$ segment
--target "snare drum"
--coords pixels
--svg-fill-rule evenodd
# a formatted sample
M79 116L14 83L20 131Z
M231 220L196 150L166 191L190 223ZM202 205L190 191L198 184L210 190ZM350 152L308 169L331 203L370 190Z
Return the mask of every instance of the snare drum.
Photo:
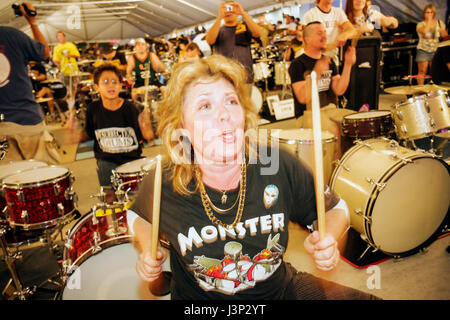
M373 111L356 113L344 116L342 124L342 135L346 136L352 139L365 139L391 135L395 130L391 112L379 110L380 111Z
M439 132L444 131L450 129L450 115L449 108L447 102L448 97L446 92L442 90L438 90L440 91L432 92L426 95L426 102L432 117L432 127L435 132Z
M355 145L343 155L330 180L330 187L346 201L350 212L351 225L369 245L391 256L397 257L413 254L433 241L445 218L450 204L450 178L448 164L431 154L423 151L417 151L401 147L396 141L383 138L362 141L357 141Z
M75 224L69 234L63 255L66 280L61 296L63 300L93 300L156 299L150 294L147 283L142 283L138 277L135 269L138 253L130 242L132 236L128 234L126 212L118 203L111 205L105 205L101 207L95 207L92 212L86 215ZM102 215L109 210L114 211L116 215ZM163 269L168 267L168 260L166 260Z
M312 129L303 129L273 130L270 134L271 143L275 142L279 143L305 162L312 170L314 167L314 137ZM322 131L323 168L324 172L324 182L327 183L331 175L334 156L337 146L337 137L330 132L326 131Z
M138 185L142 180L144 173L142 167L155 161L155 158L141 158L121 165L112 171L112 181L113 185L116 190L125 191L137 191Z
M66 219L67 216L75 210L76 195L72 189L74 178L71 173L67 168L56 166L49 166L25 171L9 176L3 180L3 188L7 204L7 210L9 217L10 224L28 229L39 229L53 226Z
M418 96L416 97L410 98L393 106L392 110L392 114L396 128L396 132L399 139L412 140L422 138L429 136L433 133L432 123L432 119L426 107L425 100L425 96Z

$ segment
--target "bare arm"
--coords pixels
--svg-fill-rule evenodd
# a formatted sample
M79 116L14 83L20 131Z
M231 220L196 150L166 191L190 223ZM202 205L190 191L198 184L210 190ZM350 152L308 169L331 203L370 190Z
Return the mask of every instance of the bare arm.
M158 244L157 256L157 260L152 260L151 255L152 224L139 217L135 219L133 226L134 234L134 244L139 252L138 259L136 266L136 270L140 278L145 281L150 282L157 280L162 272L162 265L166 258L165 254L161 247Z
M215 43L219 33L221 25L221 22L224 16L226 8L224 2L223 2L219 5L219 9L218 16L214 23L208 31L205 37L205 39L209 45L213 45Z
M332 89L335 94L339 96L344 94L348 87L350 81L351 71L352 66L356 63L356 49L350 46L349 46L345 54L345 60L343 70L340 76L334 77L332 81Z
M165 67L163 63L161 62L159 58L154 52L150 52L150 58L152 65L153 69L157 72L163 72L165 71Z
M48 59L50 56L50 51L49 47L45 38L42 34L37 24L36 23L35 18L31 16L28 16L23 6L20 6L20 10L22 14L25 18L29 24L32 32L33 34L33 38L44 45L45 52L44 55L44 59ZM34 8L30 3L26 2L23 3L31 10L34 10Z
M251 33L253 37L257 38L261 37L262 33L260 26L254 21L242 7L238 2L234 2L234 6L236 13L242 16Z
M128 59L127 63L126 74L127 82L132 85L134 84L134 81L132 76L132 72L135 67L135 61L133 56L130 56Z
M392 29L396 29L398 26L398 21L395 17L389 16L389 17L384 15L380 13L380 23L382 27L384 27Z

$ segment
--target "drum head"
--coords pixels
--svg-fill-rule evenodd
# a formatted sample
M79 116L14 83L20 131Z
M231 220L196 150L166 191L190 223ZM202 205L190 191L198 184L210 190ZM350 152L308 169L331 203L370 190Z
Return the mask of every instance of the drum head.
M32 170L25 171L15 174L4 179L4 184L7 185L30 184L40 182L48 181L53 179L64 175L68 172L67 168L55 166L36 168Z
M361 112L348 115L343 118L346 119L363 119L380 117L384 116L388 116L392 113L390 111L386 111L378 110L380 111L375 111Z
M148 284L141 281L138 276L136 270L136 265L138 253L134 247L129 243L124 243L103 250L88 259L75 269L68 279L62 294L62 300L144 300L169 299L169 295L161 297L156 297L151 294L148 288ZM169 258L163 265L163 270L168 270L168 264Z
M154 158L141 158L143 159L138 159L124 164L120 166L115 169L116 172L121 174L132 173L140 172L142 171L142 167L155 161Z
M314 140L314 135L312 129L305 129L296 129L278 130L271 132L271 138L290 144L299 143L309 144L313 144ZM322 142L324 143L333 141L337 138L331 132L327 131L322 131L321 135L322 137Z
M18 173L25 170L30 170L28 169L43 167L48 166L48 164L44 162L33 160L25 160L21 161L12 161L6 164L0 165L0 181L4 178L11 175Z
M417 249L433 235L444 220L450 204L450 176L444 163L431 157L424 157L412 160L415 162L403 166L386 179L386 186L378 195L372 206L371 222L369 233L376 246L386 253L396 255Z

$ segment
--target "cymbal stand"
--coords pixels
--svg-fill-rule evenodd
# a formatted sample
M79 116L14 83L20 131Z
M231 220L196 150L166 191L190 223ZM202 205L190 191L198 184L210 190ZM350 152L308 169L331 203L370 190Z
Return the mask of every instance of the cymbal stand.
M18 275L16 266L15 261L22 258L21 252L10 253L7 247L7 243L5 237L6 230L3 226L0 229L0 244L4 255L4 259L7 266L11 274L11 278L5 288L2 292L2 295L6 297L6 299L11 300L17 298L21 300L26 300L27 296L33 294L36 288L31 289L27 287L28 288L23 288L22 284Z
M0 161L3 160L7 153L9 148L9 144L6 136L0 136ZM0 114L0 122L3 122L4 120L4 113Z
M285 99L287 90L287 86L286 75L287 70L286 69L286 56L283 54L283 55L282 66L282 78L283 76L282 85L281 98L282 100ZM283 53L288 49L288 46L286 46L285 45Z

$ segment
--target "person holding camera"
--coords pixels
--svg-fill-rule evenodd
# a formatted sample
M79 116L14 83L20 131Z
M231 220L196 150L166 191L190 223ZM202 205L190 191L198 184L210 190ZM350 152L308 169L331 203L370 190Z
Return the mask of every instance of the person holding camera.
M219 54L236 60L243 64L248 73L247 83L253 83L253 62L251 52L251 44L252 38L259 38L262 34L260 27L247 13L238 2L230 1L225 1L220 4L219 8L218 17L206 35L206 40L210 46L212 46L215 54ZM220 26L223 18L224 25ZM243 21L237 19L241 16Z
M28 65L30 61L41 61L49 58L50 49L35 20L35 10L30 3L24 1L15 11L24 17L30 26L34 40L21 31L9 26L0 26L0 114L4 116L4 121L0 122L0 135L8 135L9 150L3 161L7 162L17 160L34 159L53 164L60 162L60 155L55 146L54 139L45 129L44 115L40 106L35 99L31 80L28 74Z

